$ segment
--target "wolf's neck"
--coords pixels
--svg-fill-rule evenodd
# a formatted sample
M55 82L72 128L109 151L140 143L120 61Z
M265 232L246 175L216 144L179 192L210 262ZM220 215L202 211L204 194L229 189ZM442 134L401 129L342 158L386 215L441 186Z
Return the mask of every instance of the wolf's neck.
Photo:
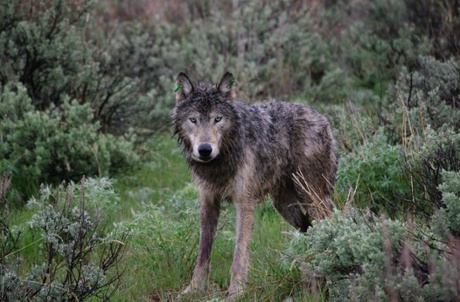
M195 177L202 181L214 186L220 187L228 185L235 176L243 160L243 148L239 144L242 142L240 141L234 143L225 145L217 157L213 160L207 163L203 163L197 162L191 159L188 159L188 164Z

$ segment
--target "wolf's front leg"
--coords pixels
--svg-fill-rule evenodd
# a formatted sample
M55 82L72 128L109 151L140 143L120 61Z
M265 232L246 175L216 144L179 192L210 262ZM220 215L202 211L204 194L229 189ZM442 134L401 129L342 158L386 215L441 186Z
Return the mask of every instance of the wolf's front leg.
M254 210L256 202L248 201L239 203L235 202L236 216L236 243L233 263L231 269L231 279L228 291L228 300L233 300L242 294L243 286L247 276L249 261L249 249L254 223Z
M210 266L209 266L212 247L217 228L220 211L220 202L216 201L216 199L201 198L202 202L200 216L201 216L200 233L200 238L197 261L191 282L188 287L184 290L182 294L186 294L199 291L202 292L206 291L209 271Z

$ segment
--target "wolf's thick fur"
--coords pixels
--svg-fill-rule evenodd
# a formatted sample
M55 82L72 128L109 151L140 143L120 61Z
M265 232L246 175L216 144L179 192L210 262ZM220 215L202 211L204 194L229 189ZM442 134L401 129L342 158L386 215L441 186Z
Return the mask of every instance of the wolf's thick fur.
M269 193L274 206L282 217L297 229L304 232L311 224L311 218L306 210L312 202L310 195L299 189L293 179L293 174L300 171L316 197L325 202L331 202L329 198L337 165L334 140L328 120L322 115L306 105L281 102L271 102L258 105L247 105L237 99L233 75L227 72L217 86L203 83L196 85L183 73L179 74L176 83L179 89L176 94L176 105L173 115L175 133L198 188L201 202L201 230L197 262L191 282L184 293L206 290L211 250L217 227L221 201L226 200L233 202L236 209L236 244L231 272L231 279L228 293L230 300L240 294L246 278L248 267L248 250L254 222L254 207Z

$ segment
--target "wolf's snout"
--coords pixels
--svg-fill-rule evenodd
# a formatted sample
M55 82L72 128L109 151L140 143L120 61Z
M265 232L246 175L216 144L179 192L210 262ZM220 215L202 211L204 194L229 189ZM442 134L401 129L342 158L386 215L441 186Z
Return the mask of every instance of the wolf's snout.
M198 146L198 151L200 155L200 156L204 157L208 157L210 156L212 152L212 148L211 144L202 144Z
M192 154L192 159L198 162L206 163L211 161L212 160L217 156L218 152L218 148L214 145L210 143L201 143L194 146Z

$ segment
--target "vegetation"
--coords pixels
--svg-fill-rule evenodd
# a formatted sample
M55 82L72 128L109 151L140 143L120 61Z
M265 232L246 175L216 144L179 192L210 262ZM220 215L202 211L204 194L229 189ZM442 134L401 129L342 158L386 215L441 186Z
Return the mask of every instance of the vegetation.
M137 301L168 301L176 298L192 275L198 239L198 200L184 161L171 136L169 115L174 104L174 80L178 72L186 71L201 80L216 80L228 69L237 76L239 93L247 101L278 98L307 103L330 116L341 158L333 198L338 207L327 219L315 222L306 234L297 234L275 213L268 200L257 208L249 282L245 301L344 301L355 300L454 301L460 294L460 131L460 3L455 0L354 1L350 0L316 1L186 1L0 0L0 175L0 301L82 301L86 300ZM180 301L222 300L228 283L234 240L234 213L231 204L224 207L213 254L209 293L204 297L179 297Z
M0 267L1 289L0 296L3 301L26 301L30 300L79 301L88 299L93 296L107 302L114 294L121 281L123 269L118 267L123 254L126 235L122 234L117 238L105 237L100 203L105 201L103 195L112 196L103 192L107 188L94 181L90 182L90 194L86 195L84 179L80 182L82 187L78 188L73 184L58 187L55 191L47 187L41 187L41 198L39 202L33 199L29 202L29 206L38 208L28 223L28 229L23 225L12 227L9 223L9 208L7 196L11 179L4 173L0 187L2 194L0 198L1 203L2 231L1 249ZM21 274L18 269L22 260L18 253L25 249L29 249L29 253L34 252L32 267L25 273ZM24 232L29 236L28 240L35 240L30 244L22 246L21 237ZM115 271L108 275L108 270ZM93 194L98 195L96 200Z

